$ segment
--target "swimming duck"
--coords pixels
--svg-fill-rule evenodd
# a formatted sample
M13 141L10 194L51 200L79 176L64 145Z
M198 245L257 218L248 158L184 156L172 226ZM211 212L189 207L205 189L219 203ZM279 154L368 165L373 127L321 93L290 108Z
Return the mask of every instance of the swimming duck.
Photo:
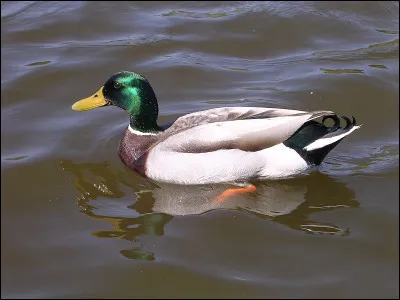
M276 179L289 177L302 173L311 167L320 165L324 158L339 142L358 128L355 118L341 117L347 124L341 128L339 117L333 111L303 111L286 109L255 107L226 107L210 109L184 115L171 124L161 126L157 125L158 109L157 98L149 82L145 77L133 72L124 71L113 74L94 95L76 102L71 108L76 111L84 111L99 107L111 105L117 106L127 111L130 116L130 122L120 142L119 155L125 165L144 176L157 181L181 184L199 184L229 182L236 183L259 179ZM334 124L329 127L323 124L327 118L333 119ZM252 191L255 187L247 187L245 191ZM322 117L321 123L314 120Z

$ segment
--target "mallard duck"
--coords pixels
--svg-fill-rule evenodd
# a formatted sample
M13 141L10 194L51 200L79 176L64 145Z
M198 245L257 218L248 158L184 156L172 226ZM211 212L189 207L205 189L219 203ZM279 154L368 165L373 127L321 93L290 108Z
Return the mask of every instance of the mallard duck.
M71 106L74 111L84 111L99 107L111 105L117 106L127 111L130 116L130 122L120 142L119 155L123 163L133 170L152 180L180 184L199 184L229 182L237 183L260 179L276 179L290 177L301 173L313 166L318 166L326 156L339 142L358 128L355 118L341 117L347 124L342 128L340 124L340 119L333 111L303 111L287 109L252 107L226 107L210 109L184 115L171 124L161 126L157 125L158 111L157 98L149 82L145 77L133 72L124 71L113 74L94 95L76 102ZM327 118L332 118L335 124L329 127L323 124ZM322 116L322 123L314 120ZM249 186L246 191L253 191L254 187Z

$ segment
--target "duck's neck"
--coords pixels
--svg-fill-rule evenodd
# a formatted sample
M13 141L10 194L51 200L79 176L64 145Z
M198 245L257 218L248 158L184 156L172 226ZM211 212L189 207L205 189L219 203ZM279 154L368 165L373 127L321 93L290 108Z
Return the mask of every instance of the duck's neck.
M131 116L130 119L130 125L129 125L132 130L142 133L158 133L162 131L162 130L158 125L155 118L150 118L152 119L147 118L135 117Z

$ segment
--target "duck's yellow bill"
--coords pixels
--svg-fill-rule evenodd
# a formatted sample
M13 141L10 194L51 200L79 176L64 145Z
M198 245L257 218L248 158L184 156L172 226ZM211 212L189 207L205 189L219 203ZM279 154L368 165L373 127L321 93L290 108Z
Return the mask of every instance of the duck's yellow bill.
M103 87L101 87L95 94L91 96L78 101L72 105L72 109L76 111L84 111L103 106L107 105L111 105L105 99L103 95Z

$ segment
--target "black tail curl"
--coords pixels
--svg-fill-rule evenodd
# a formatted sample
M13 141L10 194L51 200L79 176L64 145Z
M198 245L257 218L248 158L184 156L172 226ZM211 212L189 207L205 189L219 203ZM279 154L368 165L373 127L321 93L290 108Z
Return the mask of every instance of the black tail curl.
M341 116L342 119L345 120L346 124L345 127L342 128L340 125L340 119L336 114L334 115L324 116L321 123L325 125L325 120L330 119L334 120L334 124L330 127L329 131L332 132L336 131L341 128L345 130L356 125L356 120L354 116L352 116L352 120L351 120L346 116Z
M351 120L346 116L341 116L342 119L345 120L346 124L345 127L341 127L340 124L340 119L336 114L334 115L324 116L321 123L325 125L325 120L330 119L331 119L335 122L334 123L330 128L330 132L333 132L341 128L345 130L356 125L356 120L354 116L352 116L352 120Z

